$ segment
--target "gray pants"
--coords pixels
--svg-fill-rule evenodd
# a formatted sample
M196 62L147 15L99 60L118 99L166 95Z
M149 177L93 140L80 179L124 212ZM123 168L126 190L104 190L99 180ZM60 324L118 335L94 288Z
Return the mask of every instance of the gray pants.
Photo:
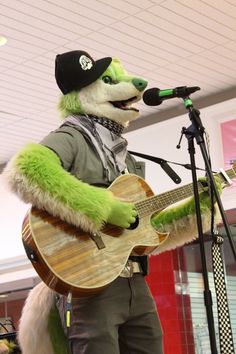
M68 331L71 354L162 354L162 330L154 302L152 298L144 277L142 274L135 274L130 278L125 278L119 277L113 282L101 293L97 295L84 298L74 299L72 301L73 308L71 326ZM59 311L63 322L64 322L66 298L60 297L58 304Z

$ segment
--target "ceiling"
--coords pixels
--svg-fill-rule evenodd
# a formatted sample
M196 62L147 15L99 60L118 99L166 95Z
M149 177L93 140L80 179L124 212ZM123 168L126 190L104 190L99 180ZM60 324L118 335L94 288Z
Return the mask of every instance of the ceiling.
M235 0L70 0L0 0L0 34L8 39L7 44L0 47L0 164L3 164L28 141L38 141L51 130L58 126L59 122L56 107L60 92L54 80L54 62L56 54L71 50L80 49L86 50L96 59L106 56L120 57L129 72L146 78L149 82L149 87L170 88L180 86L200 86L201 90L193 94L192 98L199 108L236 97L236 4ZM183 103L179 100L174 99L166 101L158 107L149 107L140 102L139 106L141 113L140 118L128 128L133 129L181 114L184 110Z

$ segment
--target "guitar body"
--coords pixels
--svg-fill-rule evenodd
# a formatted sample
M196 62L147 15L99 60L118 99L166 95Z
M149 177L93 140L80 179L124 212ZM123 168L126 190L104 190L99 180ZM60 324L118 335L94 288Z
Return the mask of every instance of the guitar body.
M163 242L169 235L159 233L151 226L150 219L150 213L141 217L141 211L138 220L132 229L124 229L108 224L96 235L92 235L49 214L45 211L32 207L26 216L23 223L22 236L26 252L40 278L53 290L66 295L71 292L73 296L78 297L85 295L91 295L101 290L119 276L125 265L130 254L137 255L145 255L149 254ZM130 202L138 202L153 196L153 192L148 185L142 178L135 175L122 175L116 179L109 188L120 200Z

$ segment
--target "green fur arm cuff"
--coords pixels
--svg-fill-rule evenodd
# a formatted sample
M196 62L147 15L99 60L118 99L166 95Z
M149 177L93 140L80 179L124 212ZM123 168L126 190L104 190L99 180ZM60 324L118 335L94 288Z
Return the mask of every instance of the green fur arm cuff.
M175 207L161 211L159 214L154 215L151 221L153 227L157 229L157 230L162 228L167 225L171 224L174 221L178 221L185 217L195 214L195 205L194 198L192 198L188 200ZM200 193L199 197L200 203L200 208L201 214L204 214L209 211L210 205L209 193L207 191L205 192ZM218 181L217 183L217 187L220 192L221 192L221 185L218 185Z
M52 213L61 216L60 214L66 215L71 212L75 212L84 215L97 226L100 227L104 221L106 221L110 213L111 203L113 196L111 192L105 189L92 186L79 180L63 169L61 165L59 157L52 151L48 148L38 144L29 144L18 154L9 169L11 175L10 177L13 188L25 201L46 209L53 209L48 212L56 211ZM77 216L73 214L72 221ZM11 172L15 169L15 173Z

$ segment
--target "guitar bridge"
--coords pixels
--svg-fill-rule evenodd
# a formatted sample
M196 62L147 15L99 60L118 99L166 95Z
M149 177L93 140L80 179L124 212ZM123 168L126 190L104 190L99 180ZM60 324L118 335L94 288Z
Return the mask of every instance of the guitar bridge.
M106 247L102 239L101 235L100 235L97 233L92 233L90 236L91 238L95 243L98 249L102 249Z

